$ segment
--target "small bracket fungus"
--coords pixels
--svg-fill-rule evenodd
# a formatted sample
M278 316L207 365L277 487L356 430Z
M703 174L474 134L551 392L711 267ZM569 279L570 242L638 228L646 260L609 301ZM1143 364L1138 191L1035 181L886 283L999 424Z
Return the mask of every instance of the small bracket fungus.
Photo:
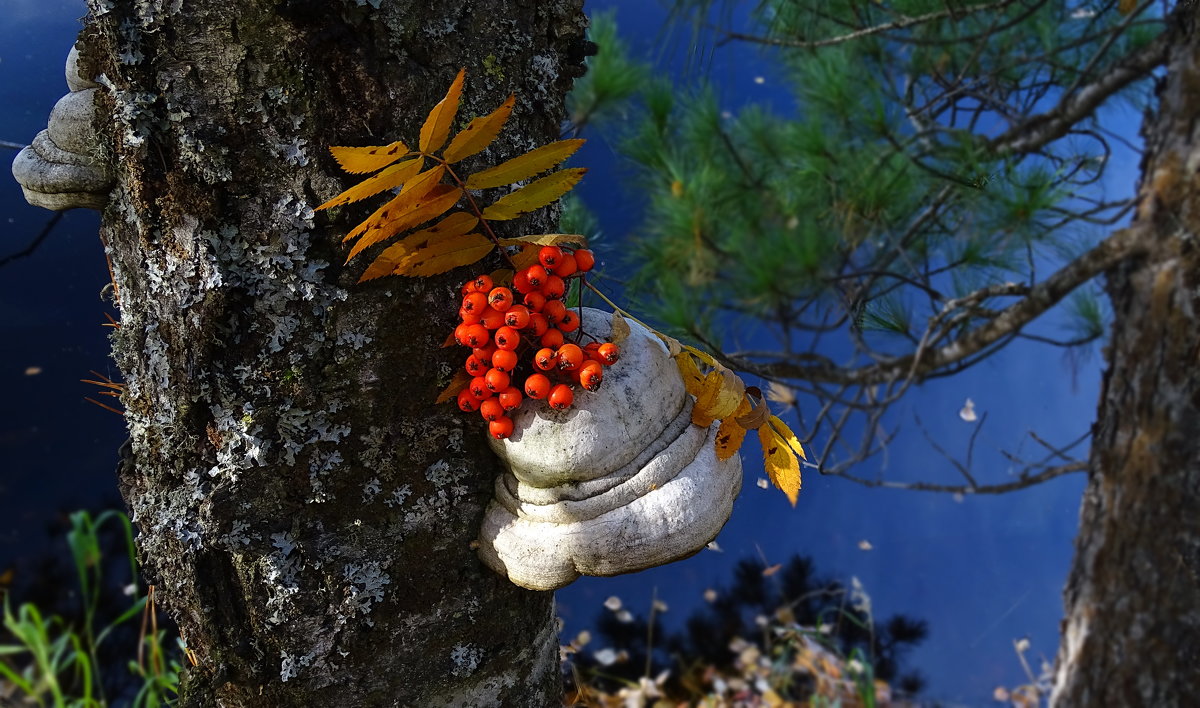
M94 123L98 114L94 100L100 84L79 75L78 52L73 46L66 63L66 77L70 92L60 99L51 112L46 129L38 133L31 144L20 151L12 164L13 175L21 186L26 200L32 205L58 211L74 208L102 209L106 205L113 179L109 170L96 156L99 145Z
M573 409L559 413L530 400L513 414L516 432L506 440L488 439L509 470L496 479L494 500L488 506L481 530L479 552L483 562L518 585L539 591L561 588L582 575L607 576L637 571L691 556L713 540L728 519L741 484L741 463L737 455L720 462L715 455L716 423L706 429L690 424L692 398L686 394L681 376L663 344L646 329L630 321L631 334L622 344L621 361L606 372L604 384L597 392L578 391ZM610 315L585 307L582 318L583 330L604 339L610 333Z

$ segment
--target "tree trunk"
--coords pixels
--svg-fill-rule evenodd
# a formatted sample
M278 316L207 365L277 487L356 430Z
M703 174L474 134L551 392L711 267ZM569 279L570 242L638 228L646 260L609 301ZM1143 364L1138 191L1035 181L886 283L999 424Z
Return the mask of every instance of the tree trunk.
M1066 613L1052 704L1063 706L1191 706L1200 694L1200 374L1200 243L1200 180L1196 177L1200 156L1200 48L1194 11L1186 18L1181 40L1172 50L1156 116L1148 118L1144 131L1147 139L1135 226L1146 229L1145 256L1122 264L1109 272L1107 288L1114 310L1114 326L1091 453L1089 482L1084 498L1075 556L1066 591Z
M199 663L183 677L182 706L318 706L551 705L560 693L552 594L520 590L481 566L471 549L497 467L477 421L433 400L461 362L459 350L439 348L453 327L463 271L428 280L390 277L357 286L366 258L346 266L340 237L378 204L314 214L313 208L352 182L339 172L326 146L415 142L422 122L462 66L469 70L459 122L492 111L512 91L519 101L501 140L477 158L491 164L558 137L565 96L588 48L580 0L168 0L164 2L91 0L93 17L83 36L84 67L107 76L104 127L118 181L103 222L121 315L113 352L124 375L131 454L119 481L140 532L139 547L147 573ZM550 231L555 214L512 223L527 234Z

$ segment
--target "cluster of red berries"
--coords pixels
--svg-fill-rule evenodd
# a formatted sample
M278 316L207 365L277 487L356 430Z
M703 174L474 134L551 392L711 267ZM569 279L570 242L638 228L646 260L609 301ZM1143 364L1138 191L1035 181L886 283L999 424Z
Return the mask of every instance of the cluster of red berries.
M513 433L513 420L506 414L519 406L525 396L534 399L546 399L554 410L567 410L574 401L573 384L595 392L603 379L602 367L616 363L620 349L613 343L590 342L583 347L564 338L580 329L580 317L561 301L567 292L566 279L591 270L595 263L593 253L583 249L568 251L554 245L540 248L538 262L514 273L512 288L495 285L490 275L479 275L462 287L461 322L453 332L456 343L473 349L464 366L472 378L467 388L458 394L457 403L464 412L478 411L489 424L489 434L501 440ZM532 372L524 378L523 391L513 385L522 353L532 351Z

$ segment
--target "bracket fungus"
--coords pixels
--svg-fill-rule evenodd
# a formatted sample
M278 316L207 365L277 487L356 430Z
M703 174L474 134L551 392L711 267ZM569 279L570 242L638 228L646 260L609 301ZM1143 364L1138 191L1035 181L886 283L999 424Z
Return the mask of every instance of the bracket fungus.
M571 410L560 412L527 404L514 413L515 434L506 440L488 439L507 469L495 482L495 494L486 511L480 535L479 553L484 563L519 586L537 590L551 590L565 586L582 575L607 576L637 571L691 556L715 538L731 514L733 501L741 487L741 463L737 454L720 462L715 454L716 423L706 428L691 424L692 398L687 394L681 376L662 342L646 329L630 321L631 333L622 344L621 361L606 372L603 386L595 393L580 391ZM602 339L610 333L610 314L585 307L582 319L584 330Z
M26 200L32 205L58 211L74 208L103 209L107 203L113 180L110 170L97 156L99 149L98 133L94 126L97 115L95 96L101 85L79 74L78 51L73 46L66 62L66 79L70 91L57 102L50 114L47 128L38 133L31 144L20 151L12 163L13 175L21 186Z

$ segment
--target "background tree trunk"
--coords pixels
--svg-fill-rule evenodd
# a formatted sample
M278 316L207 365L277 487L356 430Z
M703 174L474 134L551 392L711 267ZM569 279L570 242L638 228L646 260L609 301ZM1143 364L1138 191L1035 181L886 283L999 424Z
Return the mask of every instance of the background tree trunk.
M184 677L182 706L549 705L560 693L552 595L521 590L483 568L471 549L497 466L476 421L432 402L460 362L459 350L439 348L453 326L461 272L434 279L387 278L356 286L366 259L344 267L340 236L375 207L359 205L315 215L312 208L347 186L326 146L415 142L421 123L461 66L469 70L459 121L489 112L515 91L517 108L498 144L479 157L492 163L558 137L563 101L588 47L580 0L287 0L91 1L93 19L83 34L84 66L107 76L105 124L119 181L101 227L112 261L121 314L113 351L125 378L131 454L119 481L141 534L139 544L148 577L200 663ZM512 225L512 229L551 230L554 214Z
M1172 48L1157 115L1148 119L1144 130L1147 140L1136 225L1146 228L1146 256L1123 263L1107 275L1115 322L1091 453L1089 483L1085 493L1075 557L1066 592L1066 614L1053 703L1065 706L1189 706L1200 692L1200 376L1197 372L1200 357L1200 189L1197 173L1200 153L1200 47L1193 13L1187 13L1182 40Z

